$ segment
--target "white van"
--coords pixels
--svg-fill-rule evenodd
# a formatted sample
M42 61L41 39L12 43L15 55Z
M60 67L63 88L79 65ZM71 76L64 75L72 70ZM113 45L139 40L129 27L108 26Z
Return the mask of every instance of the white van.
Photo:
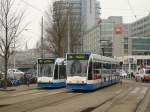
M8 78L15 79L19 80L22 76L23 77L24 74L25 73L17 69L8 69Z

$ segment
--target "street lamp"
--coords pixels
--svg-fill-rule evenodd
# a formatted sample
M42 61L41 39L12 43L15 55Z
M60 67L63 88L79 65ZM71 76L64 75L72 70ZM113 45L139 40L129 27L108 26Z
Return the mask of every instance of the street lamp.
M68 41L67 52L70 53L70 13L71 15L70 10L72 6L69 1L68 3L67 1L67 7L68 19Z

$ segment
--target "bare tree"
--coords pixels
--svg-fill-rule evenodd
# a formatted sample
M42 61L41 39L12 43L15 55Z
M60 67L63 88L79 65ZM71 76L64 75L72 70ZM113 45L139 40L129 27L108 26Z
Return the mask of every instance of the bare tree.
M24 13L23 12L21 13L16 13L19 11L15 10L14 11L15 0L0 0L0 56L4 59L5 67L4 66L5 70L4 85L4 89L8 88L7 87L7 74L8 64L8 60L11 54L13 54L14 50L11 47L15 45L15 44L18 39L17 39L22 32L25 27L20 27L23 17Z
M70 4L70 7L66 6L67 4L67 2L62 1L58 1L53 4L53 11L51 6L49 9L51 9L47 12L46 13L46 20L47 18L46 25L47 25L45 29L46 33L45 37L46 37L47 44L45 44L50 51L57 56L61 57L65 55L63 54L67 52L67 47L68 41L67 36L68 30L70 30L70 48L71 52L75 52L77 47L78 46L80 42L81 32L81 18L78 16L73 15L73 9ZM70 21L68 23L68 16ZM68 24L70 25L69 29L68 28ZM62 4L64 5L61 5Z

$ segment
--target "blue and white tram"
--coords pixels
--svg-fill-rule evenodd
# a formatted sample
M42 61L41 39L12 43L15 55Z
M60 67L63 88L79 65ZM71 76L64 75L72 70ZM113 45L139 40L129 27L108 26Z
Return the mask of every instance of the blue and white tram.
M38 70L37 68L38 77L37 84L39 88L56 88L65 87L66 85L66 65L65 60L64 58L60 58L54 59L56 58L53 58L49 59L38 59L38 68L37 66Z
M103 56L89 53L81 53L75 54L71 53L66 55L67 63L67 78L66 85L67 89L72 90L94 90L98 88L106 86L119 82L120 78L119 73L119 66L120 62L117 60L116 59Z

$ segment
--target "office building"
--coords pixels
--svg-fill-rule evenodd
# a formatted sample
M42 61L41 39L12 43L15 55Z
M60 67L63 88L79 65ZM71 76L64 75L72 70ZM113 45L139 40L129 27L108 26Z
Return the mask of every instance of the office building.
M131 37L150 37L150 12L147 16L140 19L132 23L131 24L131 28L130 26L131 30L130 28L131 32Z
M73 28L74 26L78 25L77 26L76 28L78 28L77 30L81 32L76 36L80 37L78 38L78 42L76 44L76 52L80 52L83 51L83 38L82 38L84 33L95 26L100 19L100 3L96 0L58 0L53 3L53 13L54 23L56 20L57 16L61 17L65 16L68 12L69 10L70 16L70 23L74 24L73 27L71 26L72 30L70 36L71 39L69 40L74 40L71 38L75 38L71 35L75 32L76 29ZM59 11L60 9L61 6L61 11ZM66 31L66 35L67 37L67 33ZM65 42L67 42L66 39Z
M107 19L102 19L100 23L96 26L94 27L90 30L86 32L83 38L84 53L85 52L92 52L98 54L99 54L107 56L122 56L123 54L123 43L122 45L123 39L123 30L122 17L118 16L112 16Z

